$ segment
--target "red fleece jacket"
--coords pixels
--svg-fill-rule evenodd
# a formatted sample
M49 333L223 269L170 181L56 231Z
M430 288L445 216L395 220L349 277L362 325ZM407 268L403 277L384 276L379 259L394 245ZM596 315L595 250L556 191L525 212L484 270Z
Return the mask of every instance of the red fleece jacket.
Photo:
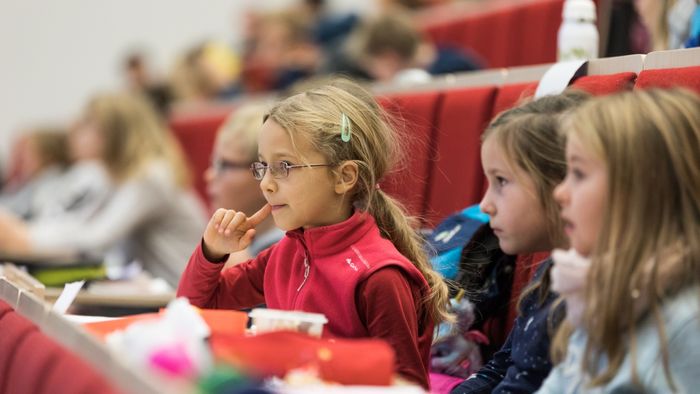
M269 308L310 312L325 314L329 320L323 336L351 338L372 337L386 340L396 352L397 373L428 388L428 364L434 324L422 302L429 290L426 280L415 266L396 250L393 244L382 237L372 215L356 212L352 217L342 223L311 229L290 231L279 243L261 253L257 257L222 272L223 264L208 262L199 246L193 254L179 284L178 295L188 297L192 304L205 308L243 309L265 303Z

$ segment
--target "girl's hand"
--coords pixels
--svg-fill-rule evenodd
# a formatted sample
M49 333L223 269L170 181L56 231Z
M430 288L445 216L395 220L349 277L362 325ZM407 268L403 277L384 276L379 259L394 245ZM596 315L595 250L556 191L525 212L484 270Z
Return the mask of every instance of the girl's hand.
M573 249L566 251L556 249L552 253L552 257L554 264L550 272L551 284L551 289L559 294L566 302L567 314L565 318L575 326L579 326L582 323L583 315L585 311L585 289L587 276L590 265L590 260L581 256Z
M483 367L479 345L460 334L455 334L435 344L431 347L431 371L458 377L465 379Z
M203 237L203 251L206 258L211 261L218 261L224 258L228 254L242 250L249 246L255 234L254 227L263 221L271 212L271 206L267 204L250 217L246 217L243 212L233 210L219 209L215 212L208 224Z
M0 251L12 254L28 254L31 250L30 243L29 230L25 222L10 212L0 208Z

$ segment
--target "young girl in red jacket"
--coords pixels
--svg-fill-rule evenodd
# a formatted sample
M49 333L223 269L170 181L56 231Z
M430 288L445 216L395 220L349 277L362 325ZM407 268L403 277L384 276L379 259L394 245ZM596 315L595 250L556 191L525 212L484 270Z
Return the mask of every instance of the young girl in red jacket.
M422 241L399 204L377 186L391 168L399 151L399 140L385 119L381 108L369 93L351 81L338 80L328 85L287 98L274 106L264 120L259 136L259 160L250 166L269 204L248 218L243 212L220 209L214 214L205 231L201 245L194 252L180 282L177 295L188 297L198 307L238 309L264 304L270 308L322 313L330 320L323 334L330 337L359 338L370 337L385 339L395 349L398 374L427 388L429 356L434 324L451 316L446 312L447 289L440 276L432 270L422 248ZM227 255L247 247L255 234L255 226L271 213L278 227L288 232L281 241L249 261L222 271Z

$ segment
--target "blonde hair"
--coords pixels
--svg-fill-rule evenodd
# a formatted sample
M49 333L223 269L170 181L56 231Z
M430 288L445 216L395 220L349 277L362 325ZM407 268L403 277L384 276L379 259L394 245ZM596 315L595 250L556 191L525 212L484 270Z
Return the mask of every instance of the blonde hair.
M259 131L263 123L263 120L270 106L263 103L250 103L237 108L226 120L219 129L216 139L216 145L227 145L235 141L244 151L247 158L252 162L257 158L258 150L258 140Z
M660 2L658 14L654 16L654 20L648 22L654 25L649 27L652 32L651 37L652 51L665 50L669 49L669 36L670 32L669 29L668 14L675 4L677 0L656 0Z
M152 160L164 160L172 170L176 184L184 188L188 186L190 182L189 174L181 148L169 130L163 125L151 104L142 96L131 93L100 94L89 102L86 111L86 117L95 122L104 140L104 149L101 159L105 164L110 174L116 181L121 182L138 176Z
M592 253L586 291L585 327L588 335L583 367L592 377L591 386L608 383L618 371L628 352L635 358L637 343L636 329L641 319L648 316L655 322L660 338L662 360L666 377L673 388L669 364L669 351L661 309L663 300L700 281L700 141L700 98L689 91L677 89L637 91L593 100L574 112L565 122L566 130L586 149L606 163L608 195L601 229ZM563 334L555 338L561 358L570 327L562 326ZM603 355L609 361L602 371L595 367ZM633 362L633 380L639 382L636 369Z
M55 165L66 168L70 163L67 133L65 129L57 127L43 127L32 130L28 135L27 139L33 146L41 161L41 167L45 168L52 165Z
M412 261L425 278L430 288L430 293L425 301L430 315L436 322L453 319L447 310L448 300L448 290L440 275L433 271L423 248L423 240L413 226L414 222L399 203L376 186L397 162L401 151L398 139L389 123L387 116L371 95L359 85L347 80L339 79L327 85L285 99L272 108L267 118L278 124L292 136L297 133L307 140L333 164L338 165L345 161L352 161L358 165L358 181L352 196L355 206L372 214L383 236L390 240L402 254ZM347 142L341 141L341 120L343 114L349 118L352 138Z

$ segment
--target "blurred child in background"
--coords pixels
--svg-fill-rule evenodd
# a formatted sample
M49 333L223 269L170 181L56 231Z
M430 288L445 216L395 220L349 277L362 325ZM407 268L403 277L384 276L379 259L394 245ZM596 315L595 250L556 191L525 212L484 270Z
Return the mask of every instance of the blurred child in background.
M38 254L44 256L79 256L85 254L109 254L112 259L123 264L136 261L144 266L147 271L173 284L177 283L191 248L196 245L205 223L203 208L190 188L188 171L179 146L170 133L163 125L153 108L143 96L134 94L105 94L94 97L88 104L81 120L70 135L70 149L75 160L96 163L106 174L113 186L110 196L87 217L66 215L30 223L25 223L5 213L0 216L0 250L5 252Z

